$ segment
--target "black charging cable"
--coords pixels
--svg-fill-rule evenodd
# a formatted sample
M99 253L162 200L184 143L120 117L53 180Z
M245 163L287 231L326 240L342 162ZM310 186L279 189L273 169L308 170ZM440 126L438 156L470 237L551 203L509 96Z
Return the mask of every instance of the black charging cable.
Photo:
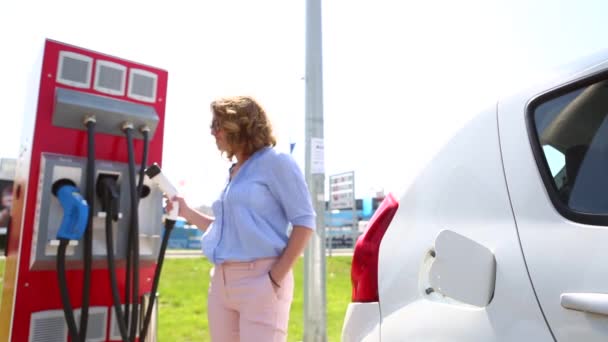
M129 337L131 341L135 341L138 326L139 302L139 234L138 211L138 201L137 190L135 180L136 175L135 168L133 136L133 125L130 123L124 123L123 128L127 138L128 156L129 182L131 213L131 228L130 232L132 239L132 254L133 271L132 297L133 307L131 308L130 333Z
M80 193L74 182L68 179L61 179L53 183L51 192L59 201L63 209L63 217L57 232L57 237L59 244L56 260L57 276L63 310L69 333L73 341L79 341L79 334L74 315L70 299L66 276L66 251L69 244L70 240L80 240L85 232L89 213L89 206Z
M89 314L91 278L92 270L92 236L93 238L92 226L94 210L94 197L95 175L95 128L96 122L95 117L89 116L84 121L87 128L87 157L86 180L86 199L89 206L89 213L87 223L87 228L84 237L84 264L82 301L80 321L80 337L79 341L86 342Z
M116 315L116 319L123 342L129 341L124 315L121 304L117 282L113 240L112 221L118 219L118 213L114 212L118 208L115 204L119 197L118 188L115 179L110 177L99 178L97 186L98 193L102 199L103 205L102 209L106 212L105 222L106 244L106 251L112 296Z
M59 286L63 310L69 333L72 340L77 341L79 340L78 328L77 328L72 306L69 297L69 292L67 284L66 275L65 260L66 250L70 240L68 239L60 239L56 262L58 282Z
M157 265L155 271L152 289L150 295L142 329L140 333L140 342L145 342L146 334L150 323L154 305L157 296L157 292L164 259L170 235L175 225L176 221L167 219L165 221L165 231L161 245L160 251L158 256Z
M131 287L131 278L132 244L134 237L132 234L134 230L130 230L127 239L127 253L126 272L127 276L125 282L125 311L126 313L125 318L127 327L129 327L130 294L132 290ZM150 129L146 125L140 129L143 136L143 146L142 161L140 166L137 190L137 208L139 205L139 200L144 196L143 191L144 172L146 168L149 145L149 135Z

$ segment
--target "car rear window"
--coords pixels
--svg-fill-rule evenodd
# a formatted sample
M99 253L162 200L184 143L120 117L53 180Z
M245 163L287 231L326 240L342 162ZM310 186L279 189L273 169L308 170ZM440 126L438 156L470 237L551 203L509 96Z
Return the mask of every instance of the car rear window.
M531 106L531 121L533 125L535 150L540 169L553 202L563 214L574 220L594 224L605 224L608 211L608 81L600 79L590 84L559 90L534 102Z

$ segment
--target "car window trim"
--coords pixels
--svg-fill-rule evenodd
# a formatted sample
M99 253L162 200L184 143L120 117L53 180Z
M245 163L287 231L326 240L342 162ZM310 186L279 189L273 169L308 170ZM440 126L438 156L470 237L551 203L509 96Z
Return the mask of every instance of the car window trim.
M527 131L529 140L536 164L548 195L555 209L564 217L572 221L579 223L598 226L608 226L608 214L587 213L574 210L564 203L560 199L547 161L544 154L537 131L534 115L536 109L541 105L549 101L560 97L568 93L594 84L608 79L608 69L589 75L550 89L545 92L534 97L527 103L525 111Z

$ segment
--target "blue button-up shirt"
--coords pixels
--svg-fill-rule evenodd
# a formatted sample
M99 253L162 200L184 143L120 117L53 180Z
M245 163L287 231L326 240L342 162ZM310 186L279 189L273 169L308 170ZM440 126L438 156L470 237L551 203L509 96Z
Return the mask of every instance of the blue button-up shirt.
M303 174L291 155L277 151L272 148L263 148L252 155L241 167L235 176L229 181L217 200L212 204L215 220L208 228L201 239L201 247L203 252L212 263L217 264L227 261L251 261L259 258L279 256L286 246L288 239L287 231L290 223L294 226L303 226L311 229L315 228L315 214Z

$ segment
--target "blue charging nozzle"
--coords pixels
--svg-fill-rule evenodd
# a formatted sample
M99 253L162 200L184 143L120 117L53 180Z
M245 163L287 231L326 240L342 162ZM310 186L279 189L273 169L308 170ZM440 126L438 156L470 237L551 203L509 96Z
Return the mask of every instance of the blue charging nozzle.
M57 233L57 239L77 240L81 239L86 229L89 212L89 206L85 199L81 195L79 190L71 180L66 179L62 179L55 182L52 187L52 192L58 199L63 209L63 217Z

